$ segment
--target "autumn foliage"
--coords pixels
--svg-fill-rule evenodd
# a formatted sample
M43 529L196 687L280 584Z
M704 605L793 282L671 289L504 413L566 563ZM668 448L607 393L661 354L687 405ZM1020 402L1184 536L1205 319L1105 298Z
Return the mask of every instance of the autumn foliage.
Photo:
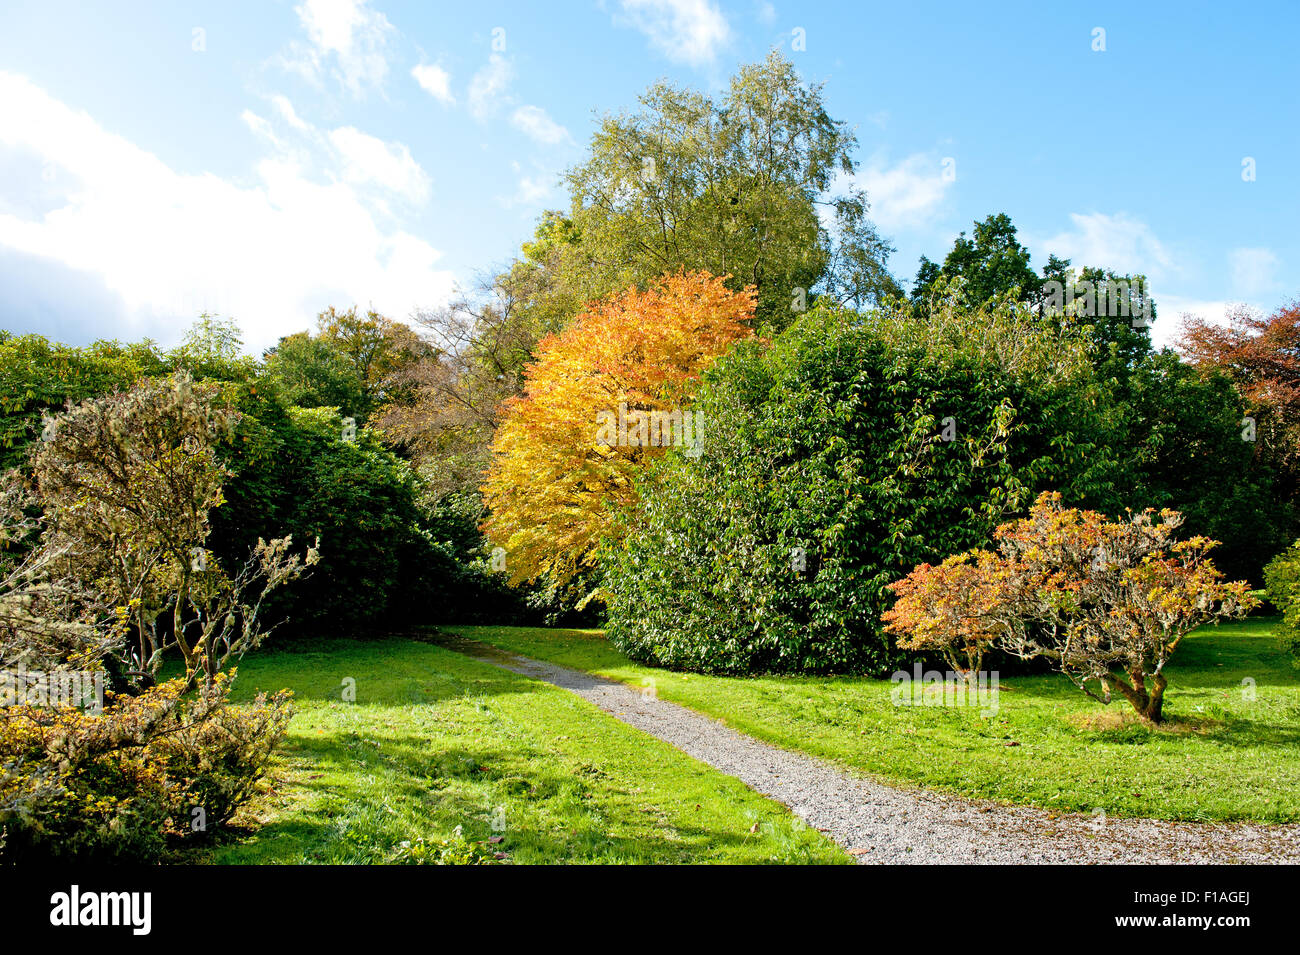
M1163 669L1184 636L1197 626L1243 613L1255 603L1245 582L1225 582L1207 555L1216 543L1203 537L1173 538L1182 516L1173 510L1146 511L1115 522L1096 512L1062 507L1060 494L1043 493L1026 518L997 528L998 552L977 551L951 558L937 567L923 564L892 587L899 599L883 619L902 647L941 652L951 663L964 654L967 671L978 665L984 651L994 645L1024 659L1045 657L1089 695L1107 704L1115 693L1128 701L1143 719L1160 723L1167 679Z
M994 644L1002 628L1000 613L1002 598L1001 577L1008 570L998 556L986 551L973 551L950 557L937 566L922 564L905 578L889 586L898 599L892 608L881 616L887 631L898 635L899 649L938 652L954 671L971 678L979 671L985 654Z
M1265 318L1244 308L1232 313L1229 325L1224 326L1193 318L1186 321L1179 347L1197 367L1225 373L1260 420L1260 441L1290 470L1300 469L1300 302L1293 302Z
M491 543L506 550L506 570L514 583L542 578L554 586L564 585L592 563L596 546L609 533L611 512L636 501L633 477L649 458L664 451L639 440L634 426L627 440L607 441L601 425L613 416L632 417L640 413L681 413L698 384L702 373L737 340L748 335L755 308L754 291L733 292L723 285L724 278L697 272L666 276L645 292L633 288L591 306L562 331L540 341L536 361L526 368L524 394L508 401L492 445L493 457L482 491L490 513L483 526ZM697 425L693 440L708 442Z

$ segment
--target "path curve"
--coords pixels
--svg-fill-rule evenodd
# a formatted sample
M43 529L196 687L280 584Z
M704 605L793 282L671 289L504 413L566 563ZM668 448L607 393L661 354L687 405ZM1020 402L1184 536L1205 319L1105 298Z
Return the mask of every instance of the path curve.
M849 773L825 761L759 741L693 709L645 695L634 688L573 669L507 653L495 647L440 633L434 641L447 648L572 692L620 720L747 784L754 790L789 807L810 826L825 833L862 863L970 864L1067 863L1300 863L1300 825L1208 824L1064 814L919 789L899 788Z

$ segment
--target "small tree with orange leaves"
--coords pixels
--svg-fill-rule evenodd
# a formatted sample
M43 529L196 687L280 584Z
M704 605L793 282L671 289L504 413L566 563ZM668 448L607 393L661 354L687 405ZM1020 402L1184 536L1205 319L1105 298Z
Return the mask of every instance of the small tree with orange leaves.
M1003 621L1004 602L1001 578L1008 569L996 554L985 551L972 551L948 558L939 565L921 564L905 578L888 586L898 597L893 607L882 615L886 631L899 637L897 644L900 649L939 652L952 669L972 682L980 670L985 655L1005 628Z
M1089 696L1108 704L1116 693L1126 699L1145 721L1161 723L1167 678L1163 669L1185 635L1198 626L1242 614L1255 604L1245 581L1225 582L1207 555L1216 543L1200 536L1177 542L1172 535L1183 520L1176 510L1147 511L1113 523L1099 512L1062 507L1060 494L1043 493L1026 518L997 528L998 553L976 552L947 560L938 568L922 565L893 587L901 598L885 616L890 631L903 636L899 646L942 650L951 662L963 647L970 665L993 643L1022 659L1046 658Z
M482 491L490 513L483 526L490 542L504 550L511 583L543 579L553 587L563 586L593 564L597 547L612 531L611 513L635 503L634 475L667 445L686 445L697 454L704 440L703 425L685 407L704 371L737 340L748 335L755 308L754 291L733 292L717 277L704 273L681 273L663 278L647 291L632 289L592 305L567 328L540 341L536 360L526 369L524 394L508 401L492 446L493 456Z

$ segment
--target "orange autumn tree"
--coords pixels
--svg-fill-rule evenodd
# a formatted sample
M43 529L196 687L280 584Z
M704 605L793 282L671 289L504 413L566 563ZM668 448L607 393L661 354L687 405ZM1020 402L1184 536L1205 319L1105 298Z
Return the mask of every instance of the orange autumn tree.
M998 556L987 551L971 551L947 558L939 565L921 564L906 577L889 585L897 598L893 607L882 615L886 631L898 637L897 646L904 650L939 652L952 669L973 685L985 656L1005 630L1003 589L1007 568Z
M539 342L536 361L526 368L524 393L508 401L492 445L493 457L481 490L490 514L482 526L490 542L504 550L511 584L543 579L553 588L563 587L593 563L597 547L611 532L613 513L636 502L634 474L669 445L686 445L690 454L702 450L704 425L686 406L705 370L740 338L748 336L757 301L752 287L738 293L725 287L723 279L701 271L665 276L645 292L633 288L593 304L566 329Z
M1245 581L1226 582L1207 555L1216 543L1200 536L1179 540L1173 536L1183 517L1171 509L1144 511L1113 522L1096 511L1062 507L1060 493L1041 493L1027 518L1000 526L996 532L998 552L976 551L954 557L937 566L921 564L906 578L891 585L899 600L884 616L887 631L898 635L901 648L939 651L955 666L959 653L966 657L965 671L978 666L984 652L993 646L1023 659L1045 658L1086 694L1105 704L1118 696L1128 701L1141 718L1152 723L1162 722L1167 663L1185 635L1200 625L1243 615L1256 604Z

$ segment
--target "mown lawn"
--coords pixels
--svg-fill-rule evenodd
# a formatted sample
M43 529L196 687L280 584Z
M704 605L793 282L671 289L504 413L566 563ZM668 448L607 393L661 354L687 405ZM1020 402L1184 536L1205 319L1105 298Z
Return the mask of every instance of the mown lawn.
M295 690L297 711L274 765L273 791L256 802L251 834L198 853L201 859L217 863L372 863L392 861L402 853L401 844L455 849L457 854L517 863L797 863L843 863L851 860L823 835L808 828L783 807L758 795L740 783L621 723L571 694L425 643L396 639L376 642L324 641L307 652L264 652L246 658L239 668L238 695L287 687ZM344 679L355 680L356 702L342 702Z
M882 779L1051 809L1187 820L1250 820L1277 822L1300 820L1300 677L1271 634L1272 620L1258 619L1205 629L1187 637L1174 658L1166 704L1169 725L1155 730L1136 722L1122 700L1103 708L1059 676L1019 676L1001 680L998 713L985 719L971 707L894 706L888 681L864 678L724 677L685 674L636 665L613 648L598 631L492 627L448 627L443 629L517 653L563 664L640 687L652 684L658 697L692 707L756 737L831 760ZM1253 679L1254 700L1242 683Z

